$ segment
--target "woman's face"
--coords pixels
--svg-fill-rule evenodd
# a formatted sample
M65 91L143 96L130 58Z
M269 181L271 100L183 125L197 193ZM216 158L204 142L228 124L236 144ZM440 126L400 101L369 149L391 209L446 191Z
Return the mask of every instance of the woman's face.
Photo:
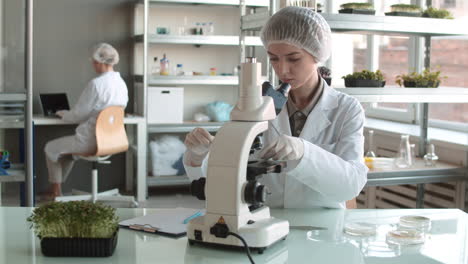
M307 85L312 85L313 81L317 78L317 64L313 56L304 50L295 46L284 43L269 44L267 52L271 63L277 75L282 82L290 83L292 89L293 89Z

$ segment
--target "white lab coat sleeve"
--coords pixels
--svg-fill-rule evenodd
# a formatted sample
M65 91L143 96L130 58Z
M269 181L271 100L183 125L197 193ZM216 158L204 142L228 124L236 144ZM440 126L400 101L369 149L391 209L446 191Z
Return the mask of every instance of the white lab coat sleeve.
M81 123L85 121L90 118L98 97L97 89L94 82L90 81L86 88L80 96L76 104L70 111L66 111L63 116L62 119L67 122Z
M191 181L196 180L202 177L206 177L207 173L207 167L209 153L203 161L201 166L199 167L193 167L189 165L190 163L190 155L189 151L185 151L183 159L183 163L187 176L190 180Z
M295 168L288 172L288 175L295 178L309 187L334 201L341 202L349 200L359 195L367 180L367 174L368 168L365 166L363 158L363 145L364 143L363 130L365 118L363 110L359 103L355 103L347 113L341 132L337 139L332 153L314 144L303 139L304 145L304 155Z

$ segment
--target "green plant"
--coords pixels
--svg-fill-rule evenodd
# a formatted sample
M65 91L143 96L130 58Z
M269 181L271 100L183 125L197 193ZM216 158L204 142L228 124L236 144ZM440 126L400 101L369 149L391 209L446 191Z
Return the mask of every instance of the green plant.
M397 75L396 78L396 83L400 86L402 86L406 83L414 83L415 87L436 87L440 84L441 78L446 78L440 76L441 72L439 71L435 71L431 72L429 69L425 69L421 74L414 72L407 74Z
M341 5L340 7L343 9L358 9L371 10L373 9L373 5L369 3L360 3L352 2L350 3L346 3Z
M115 209L109 206L104 205L100 203L94 203L87 201L72 201L68 202L53 202L45 204L35 209L30 217L26 220L32 223L31 227L34 228L35 234L41 238L51 237L68 238L109 238L115 233L118 227L118 218L115 214Z
M443 9L439 9L431 7L430 7L424 11L423 14L424 17L436 18L447 19L454 19L454 18L450 12L450 11Z
M384 81L384 77L381 71L379 70L378 70L375 72L370 71L366 70L364 70L360 72L355 72L342 77L342 78L346 80L346 79L350 80L354 79L369 80L373 80Z
M395 5L391 5L391 11L394 12L415 12L413 13L422 12L421 7L417 6L418 5L402 4L393 4Z

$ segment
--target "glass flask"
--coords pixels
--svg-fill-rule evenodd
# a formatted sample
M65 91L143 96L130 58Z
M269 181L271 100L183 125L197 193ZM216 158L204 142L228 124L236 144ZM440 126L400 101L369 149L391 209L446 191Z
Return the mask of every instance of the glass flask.
M374 132L373 130L369 130L368 133L368 150L365 155L365 157L376 157L376 155L374 151Z
M425 164L427 166L435 166L438 159L438 157L435 153L434 145L433 144L429 144L428 149L427 155L426 153L423 158L424 158Z
M409 135L401 135L401 139L397 157L396 157L395 161L395 165L399 168L407 168L411 166L412 162L411 151L409 139Z

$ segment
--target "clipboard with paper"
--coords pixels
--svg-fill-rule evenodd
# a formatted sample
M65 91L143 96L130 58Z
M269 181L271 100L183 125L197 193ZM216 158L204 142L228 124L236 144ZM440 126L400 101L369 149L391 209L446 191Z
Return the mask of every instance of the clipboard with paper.
M186 235L187 219L192 219L205 213L205 210L186 208L171 208L169 209L158 209L154 212L147 215L142 216L126 220L120 222L119 225L134 230L164 235L174 237L181 237Z

